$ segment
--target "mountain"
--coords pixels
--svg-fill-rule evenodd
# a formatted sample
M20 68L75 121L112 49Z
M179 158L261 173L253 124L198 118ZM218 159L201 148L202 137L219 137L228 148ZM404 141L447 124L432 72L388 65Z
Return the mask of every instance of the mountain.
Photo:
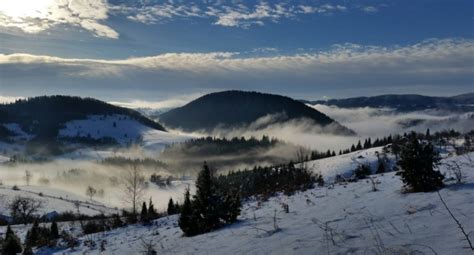
M72 137L76 136L86 138L107 138L114 137L120 128L120 121L124 122L122 126L122 130L133 129L133 125L138 126L142 129L146 127L153 130L165 131L163 126L145 117L137 111L112 105L95 99L66 96L43 96L23 100L19 100L14 103L0 105L0 126L4 137L7 133L5 128L19 136L30 138L34 137L39 140L50 140L60 136L67 137ZM85 131L80 131L88 128L91 130ZM124 137L129 135L121 133Z
M424 110L439 110L457 112L465 112L474 111L474 93L469 93L451 97L435 97L411 94L399 95L384 95L369 97L360 97L341 99L333 99L325 101L322 100L318 101L303 101L304 103L315 104L320 104L337 106L343 108L356 108L361 107L384 108L392 108L404 112Z
M305 118L311 120L317 125L330 128L337 133L351 134L354 132L344 127L326 115L302 103L285 96L267 94L256 92L234 91L223 91L225 92L212 93L199 98L182 107L174 109L159 116L159 120L165 125L171 128L178 128L188 131L198 131L200 130L211 131L216 128L232 128L249 127L249 125L256 126L256 121L259 120L257 128L262 128L271 124L278 123Z

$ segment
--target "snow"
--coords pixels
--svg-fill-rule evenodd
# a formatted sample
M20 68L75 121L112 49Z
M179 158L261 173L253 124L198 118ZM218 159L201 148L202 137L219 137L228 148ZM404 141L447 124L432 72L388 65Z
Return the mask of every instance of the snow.
M75 120L65 123L64 128L59 131L59 137L89 137L94 139L107 138L114 138L119 144L124 145L134 144L142 142L145 149L154 150L160 150L170 143L180 142L190 138L189 137L154 129L144 125L138 121L125 115L91 115L82 120Z
M8 203L18 196L31 198L43 201L43 206L38 214L42 215L54 212L58 212L59 213L68 211L77 212L77 209L74 203L79 203L81 214L91 215L95 215L103 213L107 214L116 213L116 210L96 201L92 201L85 197L62 190L44 186L17 186L19 190L15 190L10 186L0 186L0 215L9 216Z
M369 165L374 173L378 165L378 156L376 155L381 155L383 147L375 147L368 149L354 152L342 155L311 161L306 162L308 169L316 173L321 173L326 181L333 181L336 175L348 176L352 175L353 171L357 168L358 165L363 164ZM393 156L386 155L390 162L388 162L390 165L393 160Z
M89 137L95 139L105 138L107 137L114 138L117 142L122 144L133 143L141 138L142 134L143 133L153 129L140 123L136 120L124 115L89 115L86 119L69 121L64 125L65 127L59 131L59 137Z
M418 254L471 254L462 234L442 204L436 192L426 193L402 193L402 182L394 172L371 176L377 180L378 191L373 191L370 183L366 180L352 183L331 185L298 193L292 196L279 195L261 204L254 200L244 203L238 223L228 226L216 231L194 237L184 237L177 224L177 215L156 220L153 226L134 225L102 233L90 235L80 238L81 244L77 249L41 250L38 254L136 254L144 251L144 242L152 241L158 254L407 254L418 250ZM466 156L457 156L442 161L455 161L460 165L466 177L461 185L448 180L447 186L439 192L468 233L474 230L474 167L469 158L474 159L474 152ZM344 173L354 166L354 161L367 160L372 161L377 148L312 162L325 174ZM84 240L94 240L99 244L102 240L106 240L106 251L102 253L98 248L91 248L84 246ZM290 212L284 213L282 203L288 204ZM442 172L447 172L446 165L441 165ZM274 228L275 218L278 229ZM360 154L365 159L359 159Z

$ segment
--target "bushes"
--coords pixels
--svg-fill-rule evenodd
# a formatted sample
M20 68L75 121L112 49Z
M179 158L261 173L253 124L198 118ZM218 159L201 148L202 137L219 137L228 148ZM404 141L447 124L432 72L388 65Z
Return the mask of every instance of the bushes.
M370 165L363 164L361 164L355 169L354 174L357 180L358 179L364 179L371 174L371 170L369 166Z
M49 229L43 226L39 226L38 220L33 225L26 235L25 244L25 250L31 250L32 247L55 246L55 240L59 238L58 226L54 220Z
M438 190L439 188L443 186L443 182L444 176L438 171L433 170L439 162L439 158L432 145L430 144L422 144L418 139L416 133L413 133L409 135L407 142L406 142L401 149L400 158L398 164L401 168L400 174L403 182L411 191L418 192L426 192Z
M241 208L240 197L234 193L228 193L223 189L218 186L216 180L213 176L208 166L205 163L202 170L199 174L196 184L196 194L191 201L189 190L186 191L184 203L181 209L181 214L179 220L179 225L182 230L187 236L191 236L203 233L209 232L225 224L234 222L240 213L240 206Z

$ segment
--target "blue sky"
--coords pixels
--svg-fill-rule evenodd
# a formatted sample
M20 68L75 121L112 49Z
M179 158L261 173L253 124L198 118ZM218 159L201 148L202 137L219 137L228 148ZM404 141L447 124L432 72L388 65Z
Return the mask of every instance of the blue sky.
M436 95L449 95L473 91L474 69L474 2L470 0L398 0L388 1L366 0L325 1L321 0L228 1L222 0L170 1L81 0L0 0L0 98L49 94L71 94L118 101L154 101L172 98L191 98L204 93L228 89L258 90L308 99L334 98L389 93L416 93Z

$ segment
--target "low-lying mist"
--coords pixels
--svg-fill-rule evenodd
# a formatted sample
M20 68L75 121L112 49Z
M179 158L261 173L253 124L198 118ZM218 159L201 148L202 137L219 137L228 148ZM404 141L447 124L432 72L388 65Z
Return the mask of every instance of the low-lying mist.
M124 171L128 170L128 166L117 167L103 164L96 161L86 160L78 160L56 159L52 161L44 163L29 163L7 164L0 165L0 179L4 187L16 185L21 189L27 185L25 177L25 171L31 172L31 179L28 183L32 186L42 186L59 190L63 190L86 198L86 188L90 186L94 187L98 192L92 200L101 202L110 207L124 208L128 208L128 204L124 200L124 190L122 186L121 181ZM159 186L149 181L151 174L160 174L167 177L170 174L155 168L140 167L147 183L143 197L144 200L152 199L157 208L161 209L165 209L169 199L171 197L176 201L181 201L184 193L185 188L189 186L189 182L183 181L174 181L169 185L163 186Z
M182 200L184 190L191 182L176 181L166 186L159 186L149 182L150 175L155 174L188 180L195 177L205 160L212 168L222 171L250 168L256 165L271 165L285 163L296 159L296 151L302 147L320 151L346 149L360 140L367 138L381 138L390 134L400 134L413 130L423 132L429 127L432 132L449 129L454 129L461 132L469 131L474 125L474 113L457 114L438 111L429 111L402 113L387 109L362 108L348 109L315 104L314 108L324 113L343 125L355 131L358 135L337 135L330 131L331 126L321 127L306 119L294 120L283 123L273 121L274 116L267 116L246 127L227 129L216 129L210 132L183 133L189 137L203 137L207 136L231 138L238 137L254 137L259 139L265 136L283 141L266 148L255 148L237 151L233 153L202 154L184 149L173 149L164 154L162 149L151 149L144 146L133 146L126 148L115 148L99 151L93 148L85 148L43 163L0 164L0 180L4 186L17 185L21 187L27 183L24 178L26 169L32 173L31 185L38 185L66 191L85 197L87 186L92 186L98 190L103 190L103 195L96 195L93 199L109 206L121 208L125 207L119 181L122 171L128 169L126 165L110 165L102 163L102 159L117 157L157 160L165 165L142 165L145 179L150 183L143 198L147 200L151 197L158 208L164 209L170 197L178 201ZM179 129L170 131L179 134Z

